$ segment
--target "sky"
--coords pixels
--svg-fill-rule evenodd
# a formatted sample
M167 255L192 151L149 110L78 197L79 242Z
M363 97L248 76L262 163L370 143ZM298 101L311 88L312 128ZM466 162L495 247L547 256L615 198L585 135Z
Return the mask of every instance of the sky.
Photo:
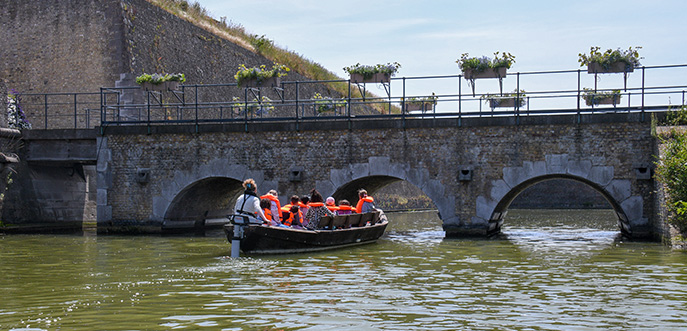
M276 44L316 62L343 78L349 77L342 68L358 63L367 64L398 62L402 65L396 77L455 75L460 73L456 61L464 52L474 56L493 56L494 51L509 52L515 56L515 63L509 72L522 72L578 69L578 53L589 53L590 46L599 46L602 50L641 46L642 65L687 64L687 45L686 28L687 0L620 1L616 0L540 1L479 1L447 0L443 1L371 0L332 1L328 0L198 0L216 20L222 18L244 27L249 33L266 36ZM605 78L606 82L615 86L618 82L616 78ZM504 90L514 87L512 78L505 85ZM493 90L493 83L479 83ZM687 75L687 70L682 69L681 77ZM633 74L635 81L641 75Z

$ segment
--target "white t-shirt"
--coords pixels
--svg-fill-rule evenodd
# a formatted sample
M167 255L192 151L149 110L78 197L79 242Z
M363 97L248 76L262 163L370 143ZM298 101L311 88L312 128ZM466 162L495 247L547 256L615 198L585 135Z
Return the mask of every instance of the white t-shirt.
M243 194L238 197L234 210L234 214L245 214L238 211L240 210L252 214L252 216L259 220L260 210L260 199L254 195ZM244 200L246 201L244 205Z

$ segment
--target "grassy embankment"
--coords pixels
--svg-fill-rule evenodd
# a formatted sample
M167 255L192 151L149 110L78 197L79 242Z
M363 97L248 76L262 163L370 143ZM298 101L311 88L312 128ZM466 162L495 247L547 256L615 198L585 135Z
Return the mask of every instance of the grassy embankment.
M204 7L196 2L191 4L186 0L147 0L163 9L212 33L263 56L272 61L285 65L291 69L313 80L329 81L342 79L319 64L293 51L286 50L279 47L271 40L266 37L248 33L242 25L231 21L227 23L224 17L219 20L212 18ZM326 83L330 88L343 96L348 96L348 83L343 81ZM377 103L372 106L382 113L388 113L389 105L384 103ZM351 98L360 98L362 94L356 89L351 89ZM391 106L391 112L400 113L399 107ZM366 92L366 98L379 98L379 97Z

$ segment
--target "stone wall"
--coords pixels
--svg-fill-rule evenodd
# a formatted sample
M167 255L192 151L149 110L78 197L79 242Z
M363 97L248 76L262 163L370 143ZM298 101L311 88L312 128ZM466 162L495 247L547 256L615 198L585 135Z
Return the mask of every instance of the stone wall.
M509 201L489 201L496 196L507 196L512 178L506 178L506 170L531 165L539 172L536 181L560 177L578 177L615 199L615 208L629 208L632 220L644 224L653 213L652 196L653 182L637 177L636 164L650 162L653 152L650 125L644 122L567 125L473 126L455 127L453 120L435 121L431 127L425 127L426 122L406 121L404 130L392 121L370 123L370 128L347 130L345 122L341 129L292 131L286 126L280 130L252 128L250 133L234 132L223 126L223 132L207 132L199 134L119 134L112 132L102 139L103 153L98 159L104 186L99 185L99 201L108 201L100 205L102 220L134 222L162 222L170 210L188 190L201 183L218 191L214 204L229 203L245 176L257 177L263 191L276 187L284 199L292 194L303 194L316 187L325 195L349 198L356 189L364 187L373 192L389 183L402 179L418 187L433 200L439 209L446 229L475 227L482 229L492 215L485 215L485 208L496 208L496 203ZM149 180L145 183L136 183L137 173L142 169L149 169ZM471 178L463 181L460 174L465 169L473 170ZM300 180L290 179L293 169L300 169ZM221 178L226 181L217 186L210 186L209 181ZM193 201L187 200L183 206L194 206Z
M239 64L250 66L271 65L271 60L215 35L144 0L81 0L59 1L22 1L0 0L0 30L8 32L3 34L3 46L0 50L0 75L7 79L9 87L23 93L74 92L100 92L99 87L113 87L123 73L134 74L164 72L184 72L187 77L187 84L209 84L232 83ZM68 104L64 106L51 105L48 110L50 128L74 128L72 96L51 98L48 102ZM200 90L198 94L199 100L212 101L220 100L231 101L232 96L245 97L244 89L235 88ZM43 97L25 95L27 117L31 123L42 123L44 114ZM326 95L333 94L325 87L319 84L301 87L300 98L309 98L316 92ZM99 116L92 114L87 124L85 115L79 115L78 128L98 125ZM99 96L88 97L82 96L80 102L97 102L86 107L99 110ZM284 79L291 81L308 79L293 71ZM290 88L285 98L295 99L295 88ZM276 93L266 91L265 95L274 100L280 99ZM190 88L186 100L195 100L195 96ZM78 111L85 114L85 104ZM283 112L294 111L285 108Z
M20 161L11 175L12 181L8 188L5 207L2 211L2 220L7 224L30 227L37 231L69 230L73 231L81 229L83 224L88 222L96 223L96 197L95 134L93 130L74 131L68 130L29 130L23 132L22 148L18 152Z
M128 62L123 51L120 1L104 0L33 1L0 0L0 28L3 32L3 46L0 50L0 75L7 79L9 87L22 93L77 92L98 92L98 87L112 85L120 73L128 71ZM28 113L32 120L35 114Z
M8 128L8 122L7 111L8 107L7 100L8 91L5 80L0 75L0 128Z

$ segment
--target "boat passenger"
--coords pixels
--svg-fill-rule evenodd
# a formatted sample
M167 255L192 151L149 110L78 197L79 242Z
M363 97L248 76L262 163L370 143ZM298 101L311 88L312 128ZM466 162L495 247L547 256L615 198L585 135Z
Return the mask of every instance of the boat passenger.
M305 195L300 198L299 206L300 210L303 215L306 215L309 208L308 203L309 205L310 199L310 197L306 195ZM304 220L307 225L307 219L304 219Z
M367 191L361 188L358 192L359 196L359 200L356 206L356 212L359 213L363 213L372 212L376 210L378 210L377 209L374 204L374 200L371 196L367 195Z
M260 206L260 200L257 194L257 186L252 178L250 178L243 181L244 193L237 199L234 210L234 214L249 216L251 223L260 223L267 222L267 218Z
M331 196L326 199L325 204L328 209L333 212L335 212L339 209L338 208L335 203L335 199Z
M303 216L300 211L299 207L296 204L295 206L291 206L289 213L290 217L284 222L284 225L286 225L296 229L302 229L303 227Z
M270 200L266 199L261 199L260 202L260 206L262 209L266 217L267 223L271 223L272 220L271 204Z
M349 201L345 199L341 199L339 203L338 210L336 211L336 215L345 215L352 214L353 212L353 207L351 206Z
M320 220L323 216L327 216L334 217L334 213L324 206L322 195L315 189L312 189L310 196L309 209L305 215L305 219L309 223L305 224L308 229L314 230L318 228Z
M277 222L281 223L281 207L280 202L278 199L278 194L276 190L269 190L268 193L260 197L262 199L266 199L270 200L271 204L271 205L270 209L272 213L272 217L273 221L277 220Z
M283 206L281 210L282 218L284 219L290 216L290 211L292 206L298 206L300 199L298 195L292 195L290 199L290 203L286 205Z

